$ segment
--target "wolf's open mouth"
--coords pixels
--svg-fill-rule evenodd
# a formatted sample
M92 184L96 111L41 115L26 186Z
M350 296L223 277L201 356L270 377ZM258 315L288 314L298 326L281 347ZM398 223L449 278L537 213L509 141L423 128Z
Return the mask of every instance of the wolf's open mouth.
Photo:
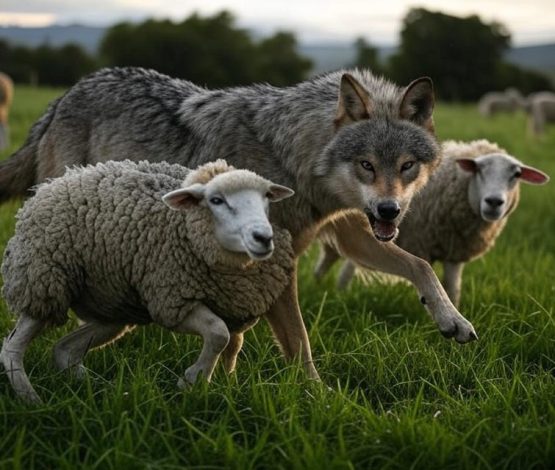
M397 226L392 222L378 219L369 211L365 211L371 226L376 239L382 242L387 242L393 240L397 236L398 232Z

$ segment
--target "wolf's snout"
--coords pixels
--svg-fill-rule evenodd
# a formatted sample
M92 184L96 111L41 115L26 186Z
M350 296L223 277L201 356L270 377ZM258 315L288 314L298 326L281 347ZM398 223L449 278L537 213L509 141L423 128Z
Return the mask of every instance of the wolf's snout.
M377 211L381 219L390 221L395 219L399 214L401 210L399 204L395 201L387 201L385 202L379 203L377 207Z
M505 201L502 197L498 196L489 196L484 199L484 200L490 207L494 208L498 208L499 206L503 205Z

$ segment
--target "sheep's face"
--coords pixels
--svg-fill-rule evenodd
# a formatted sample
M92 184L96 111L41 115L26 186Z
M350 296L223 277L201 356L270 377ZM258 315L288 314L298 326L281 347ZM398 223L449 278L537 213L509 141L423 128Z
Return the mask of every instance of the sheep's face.
M202 206L208 208L213 216L214 236L221 247L228 251L247 254L252 260L263 260L268 258L272 255L274 248L272 227L268 219L269 203L279 201L295 194L291 189L275 184L246 170L234 170L216 176L206 184L196 183L184 188L173 191L165 195L163 199L169 207L178 210L184 210L196 206Z
M469 172L473 175L470 181L468 192L469 202L474 212L486 221L491 222L504 218L514 207L516 202L518 183L522 181L532 184L544 184L550 179L546 174L532 167L524 165L513 157L502 154L489 154L473 159L458 159L457 162L462 169Z

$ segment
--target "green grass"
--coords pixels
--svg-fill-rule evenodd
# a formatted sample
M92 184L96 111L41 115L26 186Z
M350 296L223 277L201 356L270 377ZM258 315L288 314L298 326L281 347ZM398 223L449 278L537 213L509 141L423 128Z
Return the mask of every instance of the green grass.
M318 285L311 276L314 250L301 262L300 297L317 365L326 386L306 381L300 365L284 363L264 323L248 334L236 374L227 377L220 366L211 385L200 384L183 393L176 388L177 377L199 352L199 339L174 335L153 326L138 329L114 345L88 355L89 376L83 384L55 371L51 364L51 347L65 330L52 330L34 343L26 356L27 371L46 405L29 408L17 401L5 378L0 374L0 468L24 469L35 467L67 469L82 468L288 468L425 468L552 468L555 463L555 321L552 308L555 288L555 251L554 184L543 187L523 187L522 201L492 253L466 267L461 310L476 326L481 341L463 346L442 339L420 305L414 290L408 285L363 284L359 281L346 293L335 292L333 274ZM468 139L486 137L499 142L517 156L555 176L555 128L540 142L527 137L524 115L502 116L488 121L480 117L473 106L439 106L435 122L441 138ZM59 91L18 88L12 116L13 150L21 144L31 124ZM17 202L0 207L0 248L12 234ZM0 328L4 333L13 323L2 304Z

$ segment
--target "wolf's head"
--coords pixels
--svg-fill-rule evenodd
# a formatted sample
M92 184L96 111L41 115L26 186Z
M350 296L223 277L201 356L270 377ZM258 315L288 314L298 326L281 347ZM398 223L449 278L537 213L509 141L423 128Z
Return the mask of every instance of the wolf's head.
M376 238L381 241L392 240L413 196L427 181L430 174L439 162L440 149L434 134L432 113L434 104L433 82L428 78L420 78L398 93L388 107L384 108L383 97L373 96L352 75L345 73L341 79L335 124L336 133L325 149L321 164L313 170L322 178L326 193L333 195L340 207L359 209L366 213Z

